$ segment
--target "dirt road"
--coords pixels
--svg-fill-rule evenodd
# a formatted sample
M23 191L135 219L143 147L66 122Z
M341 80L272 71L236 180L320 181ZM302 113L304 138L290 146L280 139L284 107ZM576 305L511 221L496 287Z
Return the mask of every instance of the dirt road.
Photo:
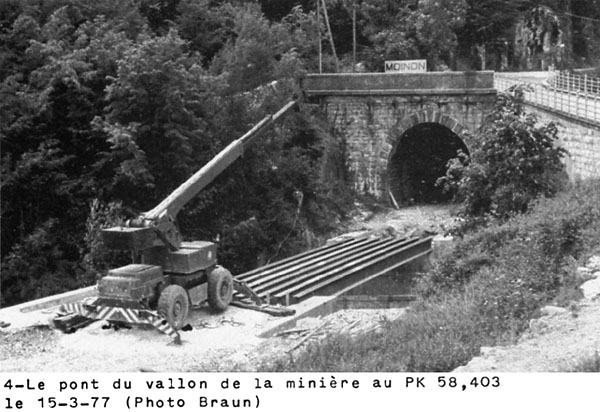
M221 315L210 314L206 309L195 309L190 316L191 331L182 332L183 345L172 345L166 336L155 331L136 327L129 329L102 329L102 323L98 322L72 334L64 334L57 330L49 328L44 321L33 326L0 332L0 372L129 372L148 371L167 372L210 371L255 371L262 362L289 355L290 350L302 350L302 345L294 349L308 333L319 328L319 332L311 336L311 341L342 330L354 333L377 328L384 318L395 319L403 313L403 309L373 310L348 310L317 318L307 318L299 320L293 331L285 336L264 339L256 336L278 318L258 312L231 307Z

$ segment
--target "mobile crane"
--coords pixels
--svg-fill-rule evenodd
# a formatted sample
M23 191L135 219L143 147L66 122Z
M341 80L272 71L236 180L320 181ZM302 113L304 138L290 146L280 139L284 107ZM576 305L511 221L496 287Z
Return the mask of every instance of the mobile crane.
M176 223L176 216L185 205L239 157L258 135L282 116L296 106L296 101L290 101L276 113L265 117L244 135L232 142L154 208L121 226L103 229L102 236L104 244L110 248L131 251L133 263L111 270L98 281L98 297L88 302L61 305L60 314L77 314L91 320L104 320L114 324L149 324L173 338L176 343L181 342L178 330L184 326L191 305L197 305L208 301L209 306L217 311L224 311L232 301L234 286L234 279L229 271L217 264L217 252L215 243L204 241L184 242Z

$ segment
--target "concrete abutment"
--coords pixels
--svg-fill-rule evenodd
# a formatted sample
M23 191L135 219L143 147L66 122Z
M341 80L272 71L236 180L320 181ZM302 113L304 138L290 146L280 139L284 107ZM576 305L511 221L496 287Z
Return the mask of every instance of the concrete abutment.
M557 112L532 105L527 105L525 110L536 115L539 122L543 124L553 122L557 125L560 146L567 150L568 154L563 160L566 166L567 173L571 181L579 181L594 178L600 178L600 125L568 117Z

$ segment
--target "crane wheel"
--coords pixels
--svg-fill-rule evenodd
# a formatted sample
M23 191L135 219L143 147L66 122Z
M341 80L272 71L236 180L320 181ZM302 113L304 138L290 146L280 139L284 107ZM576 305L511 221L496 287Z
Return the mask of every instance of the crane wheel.
M190 304L187 292L184 288L178 285L168 285L162 292L159 298L158 303L157 310L160 315L167 319L167 320L173 328L177 330L183 327L188 314Z
M211 308L217 311L222 311L226 310L232 300L233 294L233 278L230 272L226 269L220 266L216 266L214 270L208 275L208 301Z

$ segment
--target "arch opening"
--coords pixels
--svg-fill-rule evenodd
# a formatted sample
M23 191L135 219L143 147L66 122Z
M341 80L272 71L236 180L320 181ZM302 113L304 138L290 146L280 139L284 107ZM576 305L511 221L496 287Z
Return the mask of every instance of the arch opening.
M450 201L450 196L443 192L442 188L436 186L436 181L446 173L448 161L456 156L459 149L468 154L468 149L460 137L447 127L437 123L421 123L410 128L403 133L398 140L388 160L388 182L390 192L396 202L401 205L420 203L440 203Z

